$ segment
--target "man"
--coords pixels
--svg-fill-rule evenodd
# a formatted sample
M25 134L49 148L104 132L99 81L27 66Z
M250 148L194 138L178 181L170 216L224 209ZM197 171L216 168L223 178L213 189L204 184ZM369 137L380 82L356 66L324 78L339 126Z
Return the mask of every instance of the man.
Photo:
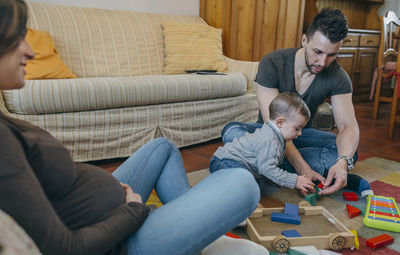
M236 122L230 123L224 128L222 135L224 143L231 141L236 137L240 137L245 132L252 132L269 119L268 110L271 100L280 93L286 91L297 92L310 108L312 118L315 114L319 105L324 102L326 98L330 97L335 121L338 129L338 135L327 132L319 131L310 127L311 120L303 130L301 136L291 142L287 142L285 161L281 164L282 168L322 182L325 188L318 194L326 195L337 191L347 186L347 171L351 169L356 158L356 151L359 141L359 128L355 116L354 108L352 102L352 84L348 75L336 61L337 54L348 31L347 19L340 10L325 8L316 16L302 37L302 48L287 49L277 50L266 55L260 62L256 78L257 88L257 98L260 110L258 123L240 123Z

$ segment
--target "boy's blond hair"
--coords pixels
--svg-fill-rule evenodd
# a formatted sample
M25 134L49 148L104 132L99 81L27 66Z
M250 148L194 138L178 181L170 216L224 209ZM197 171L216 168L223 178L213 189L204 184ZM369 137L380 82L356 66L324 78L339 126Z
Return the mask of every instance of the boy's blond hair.
M286 117L284 118L289 118L291 114L296 113L300 114L305 117L307 123L310 117L310 112L308 107L305 103L300 96L295 93L291 92L284 92L275 97L272 101L269 107L269 119L274 120L281 116Z

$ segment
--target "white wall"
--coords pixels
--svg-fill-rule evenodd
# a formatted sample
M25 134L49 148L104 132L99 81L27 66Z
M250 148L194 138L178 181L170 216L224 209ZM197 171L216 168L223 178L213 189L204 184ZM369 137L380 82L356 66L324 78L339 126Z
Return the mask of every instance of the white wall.
M65 5L100 8L107 9L132 10L146 12L160 13L171 14L192 15L199 16L200 4L199 5L200 0L26 0L33 2L45 2L57 4L61 5Z
M387 11L391 10L395 12L399 18L400 16L400 1L398 0L386 0L384 5L380 7L380 8L378 11L379 16L385 16L387 12Z

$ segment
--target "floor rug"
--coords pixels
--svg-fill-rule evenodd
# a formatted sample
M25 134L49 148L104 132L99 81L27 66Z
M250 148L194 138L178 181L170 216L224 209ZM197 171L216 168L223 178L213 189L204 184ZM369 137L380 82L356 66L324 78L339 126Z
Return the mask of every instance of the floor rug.
M321 198L317 201L317 205L322 205L344 224L349 230L357 230L360 244L360 250L354 250L346 249L341 251L342 254L400 254L400 234L398 233L375 229L364 226L362 222L363 217L359 216L352 218L347 217L346 203L365 210L366 202L365 198L358 201L345 201L342 195L342 191L333 194ZM375 157L372 157L358 162L352 173L358 174L370 182L371 189L373 190L375 195L394 197L400 206L400 162L387 160ZM264 207L270 207L269 204L277 204L277 200L281 202L297 203L303 199L297 191L282 188L277 191L263 198L261 201ZM394 242L390 245L375 250L370 248L365 245L367 239L380 235L385 233L394 237Z
M355 250L346 249L341 251L342 254L400 254L400 233L397 233L370 228L363 225L362 220L362 216L358 216L353 218L348 218L346 207L346 202L361 209L365 209L366 204L366 200L362 199L358 201L345 201L342 196L342 191L333 194L328 196L324 196L317 200L317 205L322 205L344 224L349 230L357 230L360 244L360 250ZM370 157L358 162L352 173L358 174L368 181L375 195L394 197L400 207L400 162L392 161L375 157ZM262 198L260 202L265 208L270 207L283 207L285 201L296 204L304 199L297 191L284 188L281 188L276 191ZM385 247L374 250L365 245L366 240L384 233L391 235L394 239L393 243ZM209 174L208 169L194 172L188 174L191 185L194 185ZM249 238L243 229L237 228L232 232L244 238Z

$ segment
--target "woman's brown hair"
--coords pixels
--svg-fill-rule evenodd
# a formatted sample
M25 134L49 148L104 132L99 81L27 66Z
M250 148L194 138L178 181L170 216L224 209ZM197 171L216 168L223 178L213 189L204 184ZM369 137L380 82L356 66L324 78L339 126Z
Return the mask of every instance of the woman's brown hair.
M27 8L26 3L22 0L0 0L0 57L9 52L15 49L24 38L26 33L27 15Z

